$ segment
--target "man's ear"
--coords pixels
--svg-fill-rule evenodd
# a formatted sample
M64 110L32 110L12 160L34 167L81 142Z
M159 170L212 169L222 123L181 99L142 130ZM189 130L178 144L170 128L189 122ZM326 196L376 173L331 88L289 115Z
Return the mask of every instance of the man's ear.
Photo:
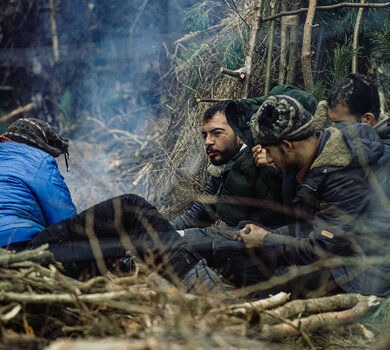
M373 126L377 123L376 122L374 115L372 114L374 113L368 112L361 117L361 122L364 123L369 124L367 125Z
M282 140L280 144L283 149L287 152L291 152L293 149L293 143L287 140Z
M240 138L238 135L237 138L239 145L243 145L244 143Z

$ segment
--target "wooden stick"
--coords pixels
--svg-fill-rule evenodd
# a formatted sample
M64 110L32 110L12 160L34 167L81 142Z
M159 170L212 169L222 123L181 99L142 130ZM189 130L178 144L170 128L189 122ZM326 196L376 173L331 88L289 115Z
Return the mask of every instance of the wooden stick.
M341 3L333 5L323 6L317 6L316 10L322 10L324 11L336 9L344 7L367 8L383 8L390 7L390 2L385 2L387 3L381 3L377 4L371 3ZM292 15L296 15L301 13L306 12L310 9L307 8L300 8L300 9L289 11L283 12L264 18L263 21L264 22L276 19L282 17Z
M7 302L16 302L30 304L44 304L48 303L57 304L72 304L76 303L76 299L74 295L68 293L60 294L32 294L28 293L0 292L0 300ZM102 293L82 294L77 297L82 301L91 304L104 305L105 301L116 300L129 300L135 298L140 298L140 295L126 290L120 290L122 291L108 292Z
M265 299L262 299L251 302L247 302L242 304L234 304L229 306L229 314L237 316L241 316L252 310L256 309L256 311L271 309L288 301L290 294L283 292L277 294Z
M8 114L0 118L0 123L6 123L11 119L16 116L22 113L30 111L35 107L35 104L32 102L24 106L20 107L17 108Z
M245 79L246 74L242 72L235 71L222 67L220 68L220 72L234 78L242 80Z
M333 311L350 308L354 307L360 299L361 295L357 294L342 294L334 296L301 300L294 300L276 309L260 315L261 319L260 323L270 325L279 323L278 318L283 318L288 319L300 314L310 314Z
M215 103L224 101L228 101L225 99L204 99L197 97L196 99L197 103Z
M49 0L50 16L50 23L52 35L52 42L53 50L54 62L57 62L59 59L59 51L58 38L56 22L55 17L55 11L56 11L53 0Z
M355 25L353 37L353 48L354 50L352 60L352 73L357 73L357 69L358 65L357 57L358 53L357 54L358 44L359 32L363 14L364 7L360 7L358 11L358 12ZM361 0L361 4L365 3L365 0Z

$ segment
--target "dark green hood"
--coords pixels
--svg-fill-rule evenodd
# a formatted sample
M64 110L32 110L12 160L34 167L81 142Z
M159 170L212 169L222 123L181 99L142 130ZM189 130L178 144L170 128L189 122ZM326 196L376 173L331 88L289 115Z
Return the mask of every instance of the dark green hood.
M255 145L251 133L249 123L252 116L263 103L267 96L256 97L258 98L232 100L227 106L225 114L228 122L236 134L251 148ZM292 97L300 102L306 110L310 112L313 116L316 110L317 102L311 94L296 87L291 85L280 85L271 90L268 96L277 95L286 95Z

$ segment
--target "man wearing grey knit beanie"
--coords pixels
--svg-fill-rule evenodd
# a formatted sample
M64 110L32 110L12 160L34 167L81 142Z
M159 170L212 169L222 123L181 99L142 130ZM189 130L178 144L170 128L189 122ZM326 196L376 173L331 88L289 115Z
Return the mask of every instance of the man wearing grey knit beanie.
M311 114L305 110L299 102L288 96L278 95L267 98L251 119L251 131L256 142L266 149L268 160L281 169L285 175L283 189L286 206L280 209L294 217L294 222L290 225L270 230L251 223L244 226L235 237L237 246L224 242L216 242L215 247L215 260L224 261L219 270L237 286L251 285L261 283L257 297L264 297L281 290L292 293L292 297L324 295L341 292L390 296L389 263L368 263L367 258L387 255L387 247L390 242L390 211L382 208L390 201L386 198L379 200L370 194L376 191L376 185L381 185L382 178L377 176L382 170L378 161L384 154L383 144L374 129L361 123L342 123L315 133ZM270 277L275 275L280 277L277 283L266 284ZM353 258L347 265L342 262L345 257ZM311 269L306 267L313 264Z

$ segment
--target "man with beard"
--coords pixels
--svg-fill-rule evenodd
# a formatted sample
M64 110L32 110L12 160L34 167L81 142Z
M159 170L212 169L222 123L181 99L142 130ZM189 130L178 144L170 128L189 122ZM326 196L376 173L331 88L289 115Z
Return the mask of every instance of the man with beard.
M280 290L292 293L292 297L325 295L331 293L342 292L384 296L390 295L390 283L388 278L390 266L386 260L390 225L388 206L389 198L376 196L378 185L383 187L387 180L382 171L389 159L384 150L384 146L374 129L363 123L339 123L327 129L315 131L311 116L296 99L283 95L269 96L251 120L251 131L256 142L266 149L269 162L273 162L284 173L283 190L284 198L292 198L290 205L296 222L274 229L248 224L234 237L238 242L220 241L214 247L214 260L220 263L220 272L239 287L261 283L256 290L262 290L256 297L263 297Z
M226 120L225 109L229 101L222 101L207 109L204 115L202 134L205 142L206 152L210 159L211 165L207 168L211 176L211 180L207 183L204 193L210 196L219 196L231 166L239 155L241 150L246 147L239 137L235 133ZM201 202L196 202L190 209L170 222L173 227L177 230L199 227L208 227L216 221L215 212L216 208L215 204L208 204Z

